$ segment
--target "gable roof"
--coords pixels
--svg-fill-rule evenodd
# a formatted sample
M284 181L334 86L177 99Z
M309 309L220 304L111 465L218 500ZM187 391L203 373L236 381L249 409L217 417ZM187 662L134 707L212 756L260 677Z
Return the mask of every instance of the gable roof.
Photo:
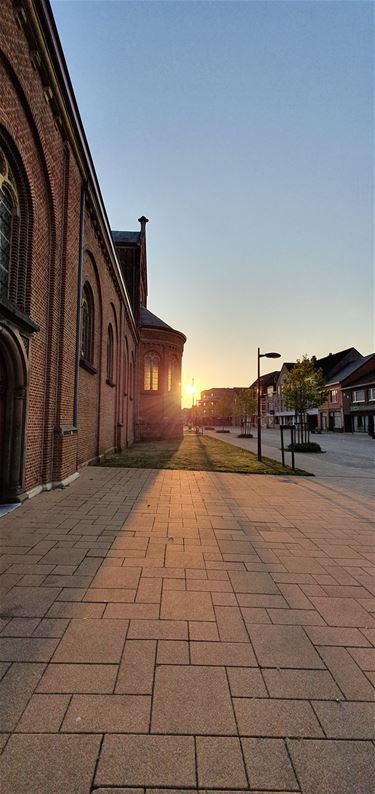
M330 378L333 374L339 370L341 361L345 359L350 353L356 354L357 357L356 360L360 360L362 358L360 353L353 347L348 348L333 354L331 352L329 355L319 359L317 359L316 364L318 368L322 369L325 379ZM348 366L351 362L348 362Z
M280 373L280 369L276 371L274 371L265 374L260 377L261 390L268 388L271 385L275 385L278 377ZM250 386L249 388L255 388L257 385L257 378Z
M352 375L366 363L371 360L371 358L375 357L374 353L367 356L361 358L349 363L342 369L337 372L332 378L331 383L338 383L343 381L348 378Z

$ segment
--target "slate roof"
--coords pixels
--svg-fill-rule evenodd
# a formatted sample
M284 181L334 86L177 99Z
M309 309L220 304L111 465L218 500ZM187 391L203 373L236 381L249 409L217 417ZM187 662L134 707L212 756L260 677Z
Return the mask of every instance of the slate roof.
M278 371L273 371L265 374L260 377L261 391L266 389L270 386L276 384L277 379L281 371L277 370ZM249 388L255 388L257 385L257 378L250 386Z
M354 350L357 354L358 352L352 347L338 352L324 357L316 360L318 361L316 363L318 368L322 369L325 379L330 378L334 371L338 371L340 365L340 361L349 353Z
M140 239L140 231L118 231L112 230L112 238L114 243L126 243L135 244L139 243Z
M365 363L373 358L375 354L373 353L355 361L348 364L341 370L336 373L332 379L331 383L338 383L343 381L347 378L354 374L356 370L361 368Z
M141 305L140 310L140 325L150 327L162 328L173 331L174 329L146 308Z

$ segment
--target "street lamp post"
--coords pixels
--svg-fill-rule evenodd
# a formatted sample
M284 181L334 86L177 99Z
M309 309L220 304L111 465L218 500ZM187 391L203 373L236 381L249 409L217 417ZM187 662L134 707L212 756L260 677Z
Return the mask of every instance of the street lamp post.
M260 360L262 357L273 358L278 358L282 356L278 353L272 352L261 354L259 346L258 348L257 367L257 455L258 461L262 462L261 439L261 392L260 369Z
M192 391L192 422L193 428L195 425L195 395L194 376L192 379L191 393Z
M195 398L196 388L194 384L194 376L192 379L192 383L186 387L186 392L192 396L191 420L191 422L192 426L193 426L195 418Z

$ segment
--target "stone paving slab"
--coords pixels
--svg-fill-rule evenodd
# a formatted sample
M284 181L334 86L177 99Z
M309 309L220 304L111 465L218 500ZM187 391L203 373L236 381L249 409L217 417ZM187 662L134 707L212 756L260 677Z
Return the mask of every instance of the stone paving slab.
M0 758L0 777L2 794L73 794L90 794L92 777L101 741L99 736L70 736L58 734L46 735L20 735L11 736Z
M167 736L153 736L149 735L139 736L120 736L113 735L105 737L95 779L96 783L108 785L149 786L165 785L189 787L196 785L196 774L194 741L193 737Z
M370 794L375 776L375 623L374 534L368 507L357 499L346 499L311 479L183 472L89 468L66 490L41 494L0 520L0 777L2 794L162 794L262 792L268 794Z

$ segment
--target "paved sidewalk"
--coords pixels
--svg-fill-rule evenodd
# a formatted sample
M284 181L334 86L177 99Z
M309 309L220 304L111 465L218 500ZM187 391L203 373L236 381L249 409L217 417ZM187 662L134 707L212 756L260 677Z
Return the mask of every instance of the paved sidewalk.
M161 791L298 792L305 794L370 794L375 788L375 603L373 511L362 500L340 499L313 479L191 472L87 468L68 489L40 495L0 520L1 547L0 722L0 777L2 794L130 794Z

